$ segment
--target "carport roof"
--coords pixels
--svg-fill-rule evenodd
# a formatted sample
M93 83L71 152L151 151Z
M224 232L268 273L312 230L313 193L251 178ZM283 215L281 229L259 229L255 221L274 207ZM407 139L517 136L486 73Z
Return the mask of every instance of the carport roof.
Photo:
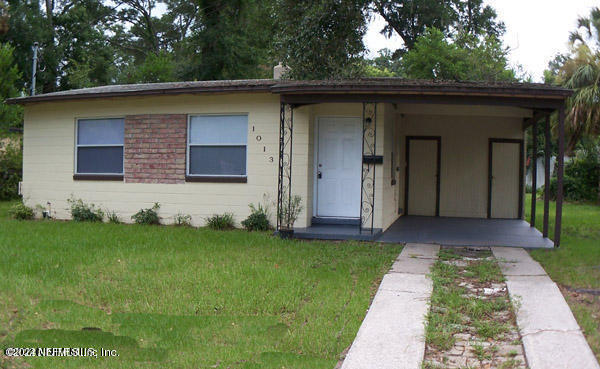
M397 78L365 78L348 80L310 80L304 81L264 79L178 82L142 84L113 85L56 92L8 99L7 104L25 104L48 101L58 101L114 97L163 95L221 93L252 92L269 92L282 95L304 95L311 94L315 96L348 94L368 96L380 95L447 96L508 97L515 98L563 100L572 94L571 90L560 87L536 83L442 81L424 80L416 80Z

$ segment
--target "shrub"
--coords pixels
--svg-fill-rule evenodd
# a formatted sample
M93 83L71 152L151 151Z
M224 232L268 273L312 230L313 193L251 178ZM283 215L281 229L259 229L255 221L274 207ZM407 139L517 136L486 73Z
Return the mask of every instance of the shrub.
M600 164L597 149L591 148L583 148L578 151L576 156L565 164L563 183L563 192L565 199L572 201L599 201ZM553 178L550 183L550 191L552 199L556 199L557 179Z
M251 212L247 218L241 222L242 226L249 231L266 231L272 228L269 221L270 215L268 205L264 205L259 203L256 207L253 203L249 205Z
M142 209L132 216L131 218L138 224L156 225L160 224L160 218L157 213L161 205L157 202L150 208Z
M225 213L221 215L216 214L206 219L207 226L212 229L217 230L227 230L234 229L234 217L232 213Z
M121 221L118 215L115 211L111 211L107 210L106 213L107 219L109 223L116 224L120 224L121 222Z
M27 206L22 203L18 203L14 205L9 209L9 214L12 218L20 220L30 220L34 218L35 214L34 210L31 208Z
M301 211L303 210L302 199L299 195L293 195L289 201L286 197L283 202L282 211L279 215L280 220L281 224L287 227L291 228L297 219Z
M18 184L21 180L22 176L22 146L20 142L16 143L8 140L0 141L0 200L8 200L18 198Z
M71 216L74 221L79 221L100 222L103 220L104 214L102 210L91 203L89 204L84 203L83 200L71 198L72 199L67 200L70 205L70 210Z
M180 212L174 216L174 224L178 226L191 226L192 217L188 214L184 214Z

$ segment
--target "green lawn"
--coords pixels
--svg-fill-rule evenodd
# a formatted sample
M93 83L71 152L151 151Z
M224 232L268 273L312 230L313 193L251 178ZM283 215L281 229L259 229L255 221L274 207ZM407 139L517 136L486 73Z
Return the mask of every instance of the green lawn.
M588 340L596 356L600 361L600 297L587 294L572 292L572 289L591 289L600 290L600 206L592 205L565 203L563 207L563 222L561 247L557 250L536 250L531 252L532 256L543 265L545 269L552 279L559 284ZM543 201L538 201L536 207L536 227L541 230L543 218ZM553 237L555 207L555 203L551 203L550 228L551 237ZM530 195L528 194L526 205L527 220L529 220L530 208Z
M219 232L203 229L149 226L80 223L56 221L13 221L6 216L10 203L0 203L0 339L3 347L91 347L117 350L119 358L34 358L10 360L0 354L0 367L54 367L157 368L333 368L342 352L353 340L380 280L400 250L401 246L346 242L314 242L284 241L266 234L241 231Z

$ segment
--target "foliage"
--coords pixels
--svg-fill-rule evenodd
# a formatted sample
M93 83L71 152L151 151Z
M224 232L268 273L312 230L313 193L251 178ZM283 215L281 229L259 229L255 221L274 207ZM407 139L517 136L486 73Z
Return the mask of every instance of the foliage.
M160 218L158 215L158 210L160 209L160 205L157 201L151 208L140 209L137 213L131 216L131 217L137 224L156 225L160 224Z
M120 224L122 223L120 218L116 212L114 211L107 210L106 213L106 215L108 223L115 224Z
M402 61L402 65L404 72L409 78L426 79L454 80L491 81L510 81L516 79L516 73L508 67L507 50L503 48L501 42L496 38L491 36L480 39L467 34L458 35L455 39L448 39L439 29L431 28L426 31L424 35L417 39L413 49L405 54Z
M572 152L583 135L596 135L600 134L600 89L600 8L595 7L591 11L589 17L578 18L578 29L571 34L570 39L571 48L568 56L559 55L550 63L550 69L545 74L549 80L574 90L574 94L568 99L566 122L566 132L569 138L566 152Z
M35 217L35 213L33 209L27 206L23 203L22 202L18 202L11 207L8 212L11 217L18 220L30 220L34 218Z
M174 216L174 224L178 226L191 226L192 216L188 214L184 214L180 212Z
M285 196L282 206L282 212L278 215L280 218L280 224L281 224L289 228L293 227L293 226L299 215L303 209L302 200L301 196L297 195L293 195L290 200Z
M572 201L590 201L595 202L600 200L600 145L585 139L581 144L574 157L565 164L563 183L563 192L565 199ZM557 180L553 178L550 184L550 190L552 198L556 200Z
M96 207L93 203L87 204L81 199L76 199L72 197L66 201L70 204L70 210L71 216L74 221L83 222L85 221L90 222L102 222L104 216L104 212L100 208Z
M404 77L402 68L402 64L400 60L394 57L393 52L386 48L379 50L377 57L365 60L366 65L364 69L363 75L369 77Z
M41 93L80 87L71 83L82 78L93 85L109 84L114 81L114 73L115 51L110 42L109 26L113 23L114 6L105 1L90 0L64 1L31 1L9 0L10 10L10 28L8 33L0 38L0 41L9 42L15 49L15 59L19 69L24 73L16 86L19 90L29 86L31 75L32 45L37 41L40 46L36 90ZM73 73L79 73L79 78L72 78ZM82 77L82 71L86 71L86 75Z
M230 230L235 228L234 217L232 213L226 213L222 214L216 214L206 219L206 223L209 228L215 230Z
M21 76L17 67L14 62L14 48L7 43L0 43L0 132L7 131L12 128L22 127L22 106L8 105L4 103L5 99L18 96L19 92L17 84Z
M246 219L241 222L242 226L249 231L267 231L271 229L270 218L270 211L268 201L264 201L264 203L259 203L258 205L250 204L251 213Z
M278 0L277 5L278 12L277 17L278 32L275 47L276 54L283 65L290 68L287 77L295 79L323 79L353 77L362 74L361 59L364 48L362 39L366 30L365 3L361 0L342 0L338 1L316 0L308 3L291 0Z
M142 64L135 68L132 74L134 84L135 83L149 83L168 82L176 80L175 69L175 61L173 55L162 51L158 54L152 53L148 55Z
M17 142L8 138L0 141L0 200L5 200L18 198L18 184L21 180L22 176L22 143L20 140Z
M382 31L388 37L395 33L399 35L405 43L402 51L408 51L413 49L419 37L424 36L429 28L437 28L446 37L456 33L463 33L478 37L486 35L490 37L497 38L503 34L505 30L504 24L497 20L497 15L494 9L488 5L484 5L483 0L375 0L372 4L373 10L380 14L386 21L386 25Z

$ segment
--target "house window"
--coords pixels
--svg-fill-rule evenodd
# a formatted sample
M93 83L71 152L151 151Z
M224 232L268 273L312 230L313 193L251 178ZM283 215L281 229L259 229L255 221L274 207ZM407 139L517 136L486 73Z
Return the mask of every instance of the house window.
M113 175L123 175L124 118L111 118L109 119L78 119L77 124L76 161L76 174Z
M247 115L207 115L205 116L191 116L189 121L188 136L188 150L187 171L189 176L221 176L242 177L246 176L247 142L248 119Z

